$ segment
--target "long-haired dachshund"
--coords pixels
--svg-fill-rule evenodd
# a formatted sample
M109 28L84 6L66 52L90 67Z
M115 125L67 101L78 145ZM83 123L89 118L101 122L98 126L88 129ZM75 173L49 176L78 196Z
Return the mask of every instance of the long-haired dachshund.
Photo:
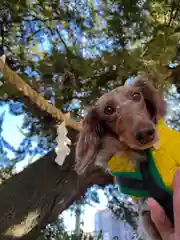
M95 104L89 111L83 122L82 130L80 132L76 148L75 170L80 175L84 174L95 165L102 166L106 171L108 162L114 154L122 155L124 152L128 153L130 159L137 165L140 161L145 161L144 151L141 151L151 147L158 142L159 138L156 128L156 122L165 116L167 107L162 91L155 88L150 80L145 79L142 77L137 77L137 80L132 85L122 86L117 88L112 91L105 94L99 98ZM141 202L141 222L143 219L143 226L151 239L161 239L158 232L152 222L150 217L150 213L144 202Z

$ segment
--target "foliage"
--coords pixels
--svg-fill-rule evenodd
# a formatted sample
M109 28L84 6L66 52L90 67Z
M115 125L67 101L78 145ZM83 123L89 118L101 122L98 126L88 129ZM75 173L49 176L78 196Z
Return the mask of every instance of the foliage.
M69 238L64 226L63 219L61 218L59 218L55 220L54 219L53 223L48 225L43 229L42 230L40 236L36 239L39 240L50 240L54 239L59 240L68 240Z
M41 92L48 99L54 102L61 109L70 104L74 97L77 99L77 93L82 92L87 96L80 97L82 107L99 96L104 91L111 89L118 84L122 84L126 78L137 73L137 71L142 70L146 67L154 76L156 73L156 81L163 86L167 82L168 74L168 64L178 58L176 49L179 41L178 22L175 13L171 14L172 6L177 12L179 6L175 1L171 1L173 6L164 4L163 1L141 1L134 0L130 2L124 1L99 1L97 7L93 1L78 1L78 7L72 7L77 6L75 2L66 1L63 6L57 3L60 1L54 0L51 6L49 1L44 2L36 1L30 5L18 3L14 8L14 1L4 1L4 13L8 12L4 21L4 25L8 30L5 31L4 48L7 54L12 56L12 61L16 64L15 69L19 69L25 81L31 84L36 90ZM4 91L8 91L7 86L4 86Z
M75 232L68 232L65 227L64 225L63 218L59 217L57 219L52 222L52 223L47 225L44 229L42 229L40 234L36 240L78 240L82 238L84 233L83 233L82 229L80 235L77 239Z
M180 110L179 106L180 102L180 94L176 94L173 92L168 92L167 96L167 100L170 106L169 116L167 117L167 121L169 125L173 128L177 129L179 132L180 128Z
M135 229L137 228L137 221L138 213L136 207L133 202L131 198L131 197L121 194L119 194L120 191L118 186L116 185L109 185L105 190L106 195L108 199L108 206L112 211L117 218L120 219L124 220L128 223Z
M139 71L145 69L151 73L156 84L166 88L170 81L170 71L168 64L172 62L179 63L179 26L178 15L179 5L177 1L172 0L169 5L161 1L139 1L135 0L131 1L89 1L67 1L60 5L58 0L48 1L25 1L3 0L1 7L0 21L3 49L6 55L9 66L20 74L24 80L53 104L65 112L70 110L73 116L77 119L81 118L85 109L103 93L108 91L119 85L123 84L128 77L133 76ZM0 94L1 98L9 101L10 110L14 115L24 113L24 122L22 126L26 136L23 144L30 152L42 154L55 146L54 140L56 135L56 122L48 115L37 108L2 79L3 84L0 88ZM36 138L39 137L36 149L30 151L32 139ZM173 77L172 81L178 82L177 77Z
M167 89L172 82L178 87L180 86L178 66L180 58L179 44L180 36L179 14L180 6L179 1L171 0L168 4L161 0L146 0L140 1L136 0L126 1L128 0L113 1L109 0L89 1L78 0L64 1L60 4L60 0L43 0L29 1L3 0L0 7L0 22L1 52L4 51L7 57L7 63L14 71L18 72L24 80L49 101L64 112L71 111L72 116L78 120L82 118L88 106L92 104L101 94L123 84L128 77L135 76L138 71L147 70L151 74L155 84ZM13 87L8 85L3 77L1 77L0 98L8 104L11 116L23 115L23 122L20 130L24 135L24 139L16 150L2 137L2 126L4 115L0 116L0 137L1 171L8 174L5 179L12 175L12 170L17 161L22 161L27 156L42 155L55 147L56 123L52 117L43 112L30 102ZM117 190L110 186L106 192L110 207L117 217L124 219L135 228L136 222L136 214L131 203L125 198L116 196ZM92 200L98 202L97 191L93 189L88 191L85 198L81 200L82 205L86 203L90 204ZM47 234L55 233L61 230L66 235L63 229L56 228L59 223L45 229ZM179 111L177 110L174 118L168 121L179 129ZM179 96L170 95L172 101L179 101ZM7 156L8 151L13 152L15 157L11 159ZM169 63L175 63L176 71L171 69ZM73 210L75 205L71 205Z

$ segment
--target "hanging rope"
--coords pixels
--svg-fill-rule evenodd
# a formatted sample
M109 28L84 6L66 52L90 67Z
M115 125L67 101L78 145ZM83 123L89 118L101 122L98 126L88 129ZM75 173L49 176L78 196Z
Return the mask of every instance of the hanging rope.
M23 80L17 73L11 70L5 62L5 55L4 55L0 57L0 70L3 74L6 81L17 88L17 90L23 93L23 95L27 97L41 109L47 112L54 118L61 122L62 121L64 121L66 126L78 131L81 129L81 124L72 119L67 116L67 114L64 114L58 109L53 105L51 104L43 97L33 89L26 83Z

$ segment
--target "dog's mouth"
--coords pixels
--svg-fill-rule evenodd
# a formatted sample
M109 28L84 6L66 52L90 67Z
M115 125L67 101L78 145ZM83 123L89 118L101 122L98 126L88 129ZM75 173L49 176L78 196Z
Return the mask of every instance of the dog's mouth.
M151 149L149 148L154 149L159 149L160 143L160 138L158 130L157 130L155 125L155 130L154 135L149 141L139 144L139 149L144 150Z
M142 145L138 144L129 144L129 146L131 149L142 150L146 150L151 148L158 149L159 147L159 140L158 139L154 139L154 140L145 144L140 144Z
M153 138L155 139L144 144L139 145L138 148L142 150L146 150L150 148L154 148L157 149L159 145L159 139L157 138Z

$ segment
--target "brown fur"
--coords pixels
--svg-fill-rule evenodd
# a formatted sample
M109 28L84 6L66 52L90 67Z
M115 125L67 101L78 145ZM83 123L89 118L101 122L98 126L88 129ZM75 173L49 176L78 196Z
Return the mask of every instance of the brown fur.
M155 122L164 117L166 113L166 105L163 94L160 90L156 89L150 81L144 80L141 76L132 86L122 86L117 88L110 92L105 94L101 97L98 100L88 113L83 122L83 126L78 139L76 150L75 170L79 175L84 174L95 165L99 165L106 169L107 169L107 163L114 154L118 154L121 155L125 150L129 155L130 159L132 159L137 165L139 161L144 161L145 159L143 150L153 146L154 143L157 142L159 137L156 131L156 126ZM151 135L146 134L143 140L136 136L146 130L155 132ZM146 222L144 225L150 226L150 218L147 213L143 214Z

